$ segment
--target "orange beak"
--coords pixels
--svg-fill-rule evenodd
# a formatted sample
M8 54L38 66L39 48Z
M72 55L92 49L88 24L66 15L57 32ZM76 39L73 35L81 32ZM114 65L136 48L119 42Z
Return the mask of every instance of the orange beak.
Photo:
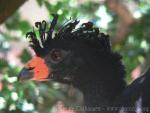
M29 61L21 71L18 77L18 80L22 80L20 81L31 79L31 80L42 81L48 80L49 73L50 75L52 71L53 70L50 70L44 60L45 59L40 58L42 57L37 57L37 56L35 57Z

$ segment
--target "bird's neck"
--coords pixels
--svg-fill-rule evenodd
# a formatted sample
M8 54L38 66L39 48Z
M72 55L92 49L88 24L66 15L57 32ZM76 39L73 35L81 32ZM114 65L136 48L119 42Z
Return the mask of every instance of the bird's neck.
M93 70L82 71L84 72L80 74L84 74L86 76L82 76L80 79L82 81L78 81L76 85L75 86L81 90L83 94L84 98L85 108L86 113L105 113L110 112L111 108L114 104L117 98L118 97L120 96L125 87L125 83L123 79L124 78L116 77L119 76L117 71L113 71L109 69L109 66L107 71L104 70L100 72L92 71ZM87 73L84 73L85 72Z
M93 112L92 113L107 113L108 110L110 106L113 106L113 104L116 100L116 99L123 91L126 85L124 79L125 72L124 67L121 62L120 60L120 56L117 54L108 55L101 57L97 55L89 56L86 60L85 59L86 63L77 73L77 76L75 76L75 80L74 85L82 91L84 97L85 107L87 107L87 109L84 109L88 112L85 113L91 113L91 112L88 108L91 109L93 108ZM97 56L96 58L93 56Z
M92 80L90 84L86 83L88 84L83 86L85 87L81 87L84 89L79 89L82 91L84 98L84 108L86 112L87 113L107 113L107 110L109 113L109 111L113 105L113 103L115 99L113 92L110 90L108 85L103 83L96 82L96 81L92 83Z

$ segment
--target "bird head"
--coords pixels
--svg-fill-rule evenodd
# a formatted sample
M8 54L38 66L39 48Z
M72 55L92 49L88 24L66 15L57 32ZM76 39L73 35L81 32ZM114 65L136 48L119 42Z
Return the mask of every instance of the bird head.
M74 57L72 51L63 49L53 48L55 49L50 50L48 54L44 56L35 56L25 64L24 68L21 71L18 77L19 80L22 81L30 79L32 80L39 81L46 81L50 79L55 80L61 82L65 81L66 82L71 82L73 76L71 75L75 74L75 73L80 66L78 65L82 63L81 62L81 61ZM77 63L78 61L78 64Z
M95 53L98 51L106 51L104 52L110 51L110 47L108 35L99 32L99 29L94 27L92 22L83 23L80 27L76 28L76 27L79 22L80 21L74 20L75 21L70 21L62 27L59 31L54 33L54 29L56 25L58 17L57 15L53 15L53 19L49 28L48 29L46 21L38 22L35 23L35 25L38 29L39 38L38 39L34 30L30 32L27 33L27 38L31 39L30 40L30 46L34 51L36 54L31 60L26 63L24 67L21 71L18 77L19 81L29 80L29 79L37 81L45 81L51 79L57 81L68 83L73 81L76 76L78 76L78 73L86 67L91 67L86 63L85 59L85 55L86 57L89 55L90 51L95 51Z

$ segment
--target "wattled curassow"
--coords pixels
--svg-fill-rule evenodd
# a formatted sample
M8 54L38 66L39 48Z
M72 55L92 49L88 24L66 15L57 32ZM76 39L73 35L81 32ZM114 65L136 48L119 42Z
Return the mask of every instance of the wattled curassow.
M18 77L19 80L27 80L29 79L39 81L44 81L50 79L62 83L71 84L82 92L84 97L85 109L86 113L136 113L146 113L150 112L149 105L150 107L150 69L141 77L133 82L131 85L127 86L124 80L125 74L125 68L121 61L121 57L119 54L112 51L108 35L100 32L98 28L94 27L92 22L83 23L80 27L76 27L80 22L76 20L72 21L71 20L60 28L58 32L54 32L58 17L57 15L53 15L53 19L49 28L50 29L46 29L48 24L44 21L40 22L36 22L35 25L38 29L40 38L37 38L35 31L29 32L28 31L27 36L30 40L30 45L36 54L24 67L20 73Z

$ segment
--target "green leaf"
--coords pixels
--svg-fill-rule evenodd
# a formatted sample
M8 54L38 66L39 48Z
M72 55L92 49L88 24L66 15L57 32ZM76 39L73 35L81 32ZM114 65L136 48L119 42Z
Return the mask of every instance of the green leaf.
M22 62L25 63L30 59L31 59L31 54L26 50L28 49L24 49L22 52L21 56L20 57Z

